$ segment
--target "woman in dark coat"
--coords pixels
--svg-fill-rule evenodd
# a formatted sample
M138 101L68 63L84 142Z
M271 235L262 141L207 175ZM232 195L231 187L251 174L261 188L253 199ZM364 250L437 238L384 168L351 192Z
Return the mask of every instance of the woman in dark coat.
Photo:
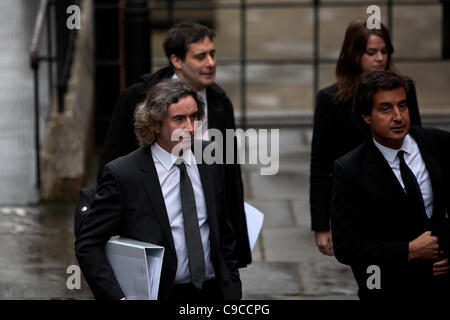
M315 242L322 253L330 256L334 255L330 229L330 220L332 189L333 161L360 145L366 139L367 134L353 112L352 103L352 93L359 77L364 71L379 70L389 70L397 72L392 63L392 55L394 51L388 30L382 23L380 29L367 29L365 20L360 18L355 20L348 26L336 68L337 83L323 89L318 92L316 99L311 155L310 197L311 219L311 228L315 233ZM421 125L414 84L412 80L408 79L407 101L412 124Z

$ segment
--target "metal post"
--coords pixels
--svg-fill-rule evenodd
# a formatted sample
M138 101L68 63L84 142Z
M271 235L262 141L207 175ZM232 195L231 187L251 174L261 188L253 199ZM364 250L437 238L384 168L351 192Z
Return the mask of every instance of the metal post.
M314 13L314 36L313 34L314 40L314 52L313 81L313 89L314 91L313 96L315 96L318 91L319 81L319 0L314 0L314 9L313 7Z
M448 0L442 0L442 58L445 59L450 59L450 1Z
M64 110L64 99L65 87L64 70L65 60L67 56L67 52L69 44L69 31L66 26L66 9L71 3L67 0L60 0L54 2L55 11L56 27L57 60L57 80L58 102L58 112L62 113Z
M34 102L35 124L35 149L36 171L36 185L39 191L40 187L40 142L39 135L40 137L39 115L39 101L38 78L38 68L34 68Z
M120 81L120 92L126 89L126 68L125 63L126 59L125 52L125 15L124 10L125 4L125 0L119 0L118 21L118 47L119 59L120 63L119 67Z
M53 82L53 78L52 63L53 65L52 56L52 39L51 24L52 26L51 19L52 15L51 14L51 10L50 6L53 5L53 2L49 2L46 9L47 13L47 46L48 66L49 88L49 102L51 105L52 95Z
M246 110L247 112L246 103L246 45L246 11L247 9L246 0L241 0L241 9L240 13L241 23L241 47L240 54L241 76L240 82L241 92L241 126L245 131L247 127L247 119Z
M34 82L34 122L35 128L34 132L35 136L35 152L36 174L36 188L40 189L40 128L39 121L40 117L39 112L39 82L38 72L40 59L38 49L39 40L43 24L44 24L45 15L48 8L48 0L42 0L39 5L39 9L37 18L30 47L30 65L33 70Z
M168 19L169 27L172 27L174 23L174 1L172 0L168 0Z
M388 0L387 6L388 14L388 19L387 26L390 33L391 39L392 41L393 37L393 4L392 0Z
M121 78L121 71L120 69L125 62L120 60L124 56L123 51L119 52L121 43L118 34L120 27L119 1L115 0L95 0L94 21L95 53L95 94L96 98L95 109L95 134L96 146L100 147L104 140L109 127L115 103L120 92ZM125 88L125 75L124 77L123 87Z
M141 75L150 71L150 42L149 33L150 27L148 5L146 0L126 0L125 15L125 57L126 79L126 85L129 86L135 82Z

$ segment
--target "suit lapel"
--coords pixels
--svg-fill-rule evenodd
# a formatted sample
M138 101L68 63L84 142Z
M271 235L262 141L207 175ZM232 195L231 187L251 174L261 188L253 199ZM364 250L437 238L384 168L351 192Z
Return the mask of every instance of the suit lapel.
M430 179L432 187L433 195L433 212L434 214L439 206L440 192L442 188L442 172L439 166L433 157L432 153L429 148L430 147L429 143L433 143L430 141L426 142L421 134L414 129L412 129L410 133L417 143L423 160L427 169Z
M219 219L217 214L216 201L216 195L213 180L214 175L211 171L212 165L201 164L197 164L204 193L207 211L207 220L210 230L210 239L211 257L215 268L216 276L220 274L226 283L229 281L229 277L228 273L222 270L226 270L224 267L220 257L221 253Z
M210 182L210 174L208 171L208 166L204 163L200 164L197 164L203 189L207 209L208 219L208 223L210 227L212 238L214 242L218 239L218 223L216 215L216 208L214 187Z
M160 224L164 234L173 252L176 252L173 240L172 234L163 196L157 173L151 153L151 149L149 145L144 151L144 156L140 162L140 168L143 172L143 175L141 177L141 181L145 190L151 206L156 217Z
M407 196L398 180L384 157L374 144L373 141L369 141L369 150L368 169L373 180L378 182L382 188L384 194L390 197L395 201L395 199L405 201L405 205L408 201ZM442 181L442 174L440 168L434 159L429 149L422 136L413 130L412 129L411 135L416 141L430 177L433 193L433 212L435 213L439 207L439 193L441 189ZM424 221L426 224L428 219L424 217Z
M368 140L368 149L369 149L366 160L368 164L367 167L367 171L370 176L371 180L376 182L379 186L378 190L382 191L384 195L388 196L394 199L400 199L407 202L407 197L405 192L403 188L398 180L389 164L382 154L375 145L372 140Z

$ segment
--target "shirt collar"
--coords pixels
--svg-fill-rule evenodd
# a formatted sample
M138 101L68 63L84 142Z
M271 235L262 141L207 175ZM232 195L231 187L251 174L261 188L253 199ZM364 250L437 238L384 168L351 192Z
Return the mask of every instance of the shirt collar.
M198 95L202 98L202 100L205 104L207 103L206 96L206 88L201 89L203 90L197 91ZM179 80L179 78L175 72L172 77L172 79Z
M206 104L207 100L206 99L206 88L201 89L203 90L197 91L198 95L202 98L203 103Z
M161 147L155 142L151 147L152 154L157 158L157 159L166 169L168 171L172 168L176 161L178 157L175 156L165 150ZM184 150L182 157L184 163L188 166L195 164L195 159L192 155L192 150L190 149L186 149L188 150Z
M380 151L388 162L392 164L397 156L398 152L402 149L406 154L410 154L412 151L412 139L411 137L408 133L405 137L401 147L398 150L387 147L380 144L373 138L374 143L375 145Z

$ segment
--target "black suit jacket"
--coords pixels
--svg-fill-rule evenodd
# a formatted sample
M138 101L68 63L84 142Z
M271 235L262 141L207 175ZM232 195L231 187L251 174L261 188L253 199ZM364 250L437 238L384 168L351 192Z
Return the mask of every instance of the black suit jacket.
M339 86L335 84L319 91L316 98L316 104L314 116L314 124L311 150L310 173L310 193L311 229L315 231L323 231L330 230L331 201L333 177L333 162L337 159L360 145L370 135L361 125L360 121L353 112L352 101L350 100L345 103L337 104L333 101ZM407 87L407 97L408 107L412 124L420 126L421 124L414 83L408 78Z
M151 147L147 146L139 149L106 165L90 210L85 219L75 245L76 255L83 273L92 291L97 299L120 299L124 297L104 252L105 245L111 236L118 235L162 246L165 248L158 299L169 299L174 285L177 266L177 258L163 196L151 152ZM233 231L228 219L222 168L218 165L197 164L199 171L205 196L210 232L211 257L223 299L241 299L241 284L237 267L237 259L234 252L235 242Z
M102 177L103 168L108 162L125 155L135 150L139 147L134 131L134 113L136 106L144 100L149 89L161 81L173 77L173 71L170 67L166 67L153 74L146 74L137 82L122 92L115 107L110 126L102 150L99 161L98 180ZM244 199L243 186L240 167L237 161L237 148L235 142L235 163L224 165L225 175L225 186L227 190L227 201L230 206L230 221L237 235L236 253L239 261L239 267L244 267L252 261L250 251L244 207ZM206 88L208 108L208 127L220 130L225 137L226 129L235 129L233 106L230 100L222 89L215 83ZM226 159L225 148L222 156Z
M410 133L417 143L429 174L433 192L433 213L430 219L414 212L410 206L404 191L384 157L374 144L371 138L359 147L334 162L334 180L331 224L335 256L340 262L351 266L359 287L360 298L373 297L394 297L399 294L406 296L420 296L429 295L437 292L449 294L448 277L438 278L432 276L432 267L433 261L419 260L408 261L408 243L428 230L439 236L442 248L448 247L449 224L448 185L448 176L450 141L450 133L435 129L412 128ZM381 290L368 290L366 283L369 275L366 268L371 265L378 265L381 270Z

